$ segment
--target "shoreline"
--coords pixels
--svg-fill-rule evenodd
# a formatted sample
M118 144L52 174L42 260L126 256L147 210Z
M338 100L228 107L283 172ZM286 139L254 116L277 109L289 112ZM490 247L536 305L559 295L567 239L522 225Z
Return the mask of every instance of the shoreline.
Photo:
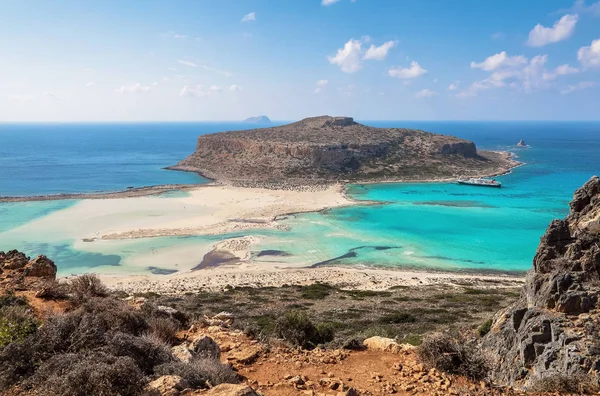
M512 286L522 286L525 280L525 274L519 275L479 273L464 273L440 270L393 268L351 267L337 266L313 268L263 268L259 265L253 264L235 266L227 264L222 266L204 268L200 270L169 275L134 275L98 274L101 280L112 290L125 292L131 294L152 292L167 295L179 295L207 291L217 291L237 287L281 287L285 285L301 286L317 283L325 283L338 287L351 290L387 290L394 287L406 287L436 285L461 286L465 285L488 288Z
M67 193L27 196L0 196L0 203L24 202L66 200L91 200L132 198L159 195L174 191L188 191L211 186L228 186L248 189L265 188L271 190L278 191L265 186L247 187L234 185L214 180L193 169L175 165L164 168L169 170L196 173L209 181L207 183L195 184L172 184L135 187L120 191L77 193ZM413 180L399 179L356 181L342 180L335 182L321 184L317 183L293 186L280 189L284 191L310 191L326 189L333 184L342 184L344 197L350 199L345 195L349 185L365 185L380 184L443 183L453 181L457 178L420 179ZM507 151L482 150L482 152L495 153L503 156L505 160L509 162L508 168L504 168L491 172L477 174L476 177L494 177L510 174L512 170L524 165L524 162L516 161L514 153Z

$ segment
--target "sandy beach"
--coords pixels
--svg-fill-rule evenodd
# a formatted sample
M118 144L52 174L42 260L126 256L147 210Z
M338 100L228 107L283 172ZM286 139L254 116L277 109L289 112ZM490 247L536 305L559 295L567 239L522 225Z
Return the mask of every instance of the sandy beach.
M361 290L384 290L397 286L418 286L439 284L452 285L469 285L481 287L510 286L521 286L525 278L514 275L493 275L397 270L389 270L359 267L286 268L274 266L267 268L247 262L243 262L234 266L229 265L166 276L154 275L128 276L100 275L103 282L113 289L123 291L129 294L151 292L162 294L173 295L203 291L217 291L232 287L279 287L283 285L305 285L319 282L331 284L341 288Z

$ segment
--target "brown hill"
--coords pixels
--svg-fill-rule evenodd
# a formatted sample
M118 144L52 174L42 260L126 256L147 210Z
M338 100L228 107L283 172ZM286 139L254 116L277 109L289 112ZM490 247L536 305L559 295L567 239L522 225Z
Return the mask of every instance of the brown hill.
M170 169L198 172L208 178L221 182L242 185L300 185L344 181L360 182L394 180L420 180L452 178L461 175L491 175L505 172L517 164L506 154L478 151L473 142L450 136L403 128L377 128L359 124L349 117L320 116L277 127L203 135L198 138L196 152Z

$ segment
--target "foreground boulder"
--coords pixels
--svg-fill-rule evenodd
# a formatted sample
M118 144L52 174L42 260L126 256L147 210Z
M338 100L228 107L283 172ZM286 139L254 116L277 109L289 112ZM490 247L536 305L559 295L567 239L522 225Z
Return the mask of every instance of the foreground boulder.
M160 377L153 381L148 384L145 389L146 393L150 396L167 396L165 395L174 396L179 395L182 390L191 388L191 385L184 379L178 376L174 375L166 375Z
M595 175L582 187L576 191L570 206L570 213L565 219L552 221L542 238L533 262L533 269L528 275L519 301L495 315L491 331L482 341L482 346L491 359L493 364L492 379L499 384L515 386L528 387L540 380L559 376L577 378L585 375L593 382L597 381L600 373L600 320L599 316L600 276L600 180Z
M228 384L220 384L211 389L203 395L210 396L258 396L258 394L250 387L246 385Z
M7 252L0 251L0 287L5 290L11 289L18 290L38 290L45 284L56 279L57 268L53 261L42 255L32 260L23 253L16 250L12 250Z

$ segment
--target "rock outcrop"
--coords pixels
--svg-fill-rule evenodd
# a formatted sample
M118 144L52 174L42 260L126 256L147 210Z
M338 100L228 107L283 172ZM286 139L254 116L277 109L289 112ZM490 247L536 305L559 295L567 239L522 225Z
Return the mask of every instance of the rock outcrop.
M39 290L48 281L55 280L56 276L57 268L53 261L42 255L32 260L23 253L16 250L12 250L7 252L0 251L0 287L4 290Z
M490 333L483 339L482 346L491 357L494 365L493 380L506 385L528 387L540 379L556 376L573 376L587 373L597 380L600 372L600 319L599 315L600 277L600 181L596 175L576 191L570 205L570 213L565 219L552 221L542 238L533 261L533 270L529 273L519 301L496 314Z
M527 145L523 139L521 139L517 144L517 146L524 147L522 146L527 146Z
M376 128L359 124L349 117L323 117L310 118L284 126L204 135L199 137L195 153L171 168L197 172L208 178L222 182L240 185L273 184L310 184L343 181L411 180L438 179L463 175L487 175L505 172L516 164L508 156L490 152L478 152L473 142L454 137L401 128Z

